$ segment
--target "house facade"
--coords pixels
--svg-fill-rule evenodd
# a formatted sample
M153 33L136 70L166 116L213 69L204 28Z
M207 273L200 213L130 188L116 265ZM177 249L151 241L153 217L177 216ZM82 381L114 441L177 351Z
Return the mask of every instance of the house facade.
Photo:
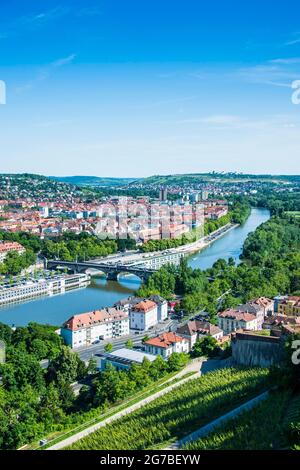
M16 252L19 254L21 254L25 253L26 250L25 249L22 245L17 242L13 242L9 241L10 242L1 242L0 245L0 263L2 263L5 259L9 252L15 251Z
M256 316L253 314L238 311L233 309L228 309L218 314L218 324L219 328L223 330L225 335L236 331L240 329L253 330L258 330L258 325Z
M150 354L157 355L161 355L166 360L173 352L180 353L188 353L190 349L189 340L180 336L173 332L169 332L150 339L145 342L145 351Z
M177 333L181 336L189 340L190 349L192 349L195 343L200 339L206 336L210 336L214 338L218 341L222 340L223 335L223 331L217 326L210 323L211 322L197 320L193 320L188 322L177 329Z
M168 303L165 299L158 295L153 295L149 297L149 300L154 301L157 306L157 317L158 321L163 321L167 319L168 317Z
M136 304L131 308L129 313L130 323L130 329L142 331L146 331L157 324L158 318L158 308L155 302L148 300L143 300Z
M72 316L64 324L61 329L61 335L66 343L73 348L76 348L89 345L101 340L105 340L115 338L120 336L129 335L129 320L128 313L119 309L111 308L110 309L95 311Z
M296 316L300 315L300 296L292 296L285 298L278 302L278 307L277 305L278 313L279 315Z
M257 320L257 329L261 329L264 322L265 317L273 315L274 309L274 301L270 299L264 297L260 297L250 301L245 304L240 305L235 308L236 311L241 312L248 313L256 316Z

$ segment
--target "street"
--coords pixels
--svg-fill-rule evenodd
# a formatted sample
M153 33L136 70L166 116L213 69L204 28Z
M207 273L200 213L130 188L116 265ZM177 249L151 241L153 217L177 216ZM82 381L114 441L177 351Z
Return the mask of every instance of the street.
M142 340L146 335L150 337L156 336L164 332L170 331L175 331L179 323L175 320L169 320L159 324L154 328L148 331L140 332L136 334L132 331L130 335L112 339L108 340L79 349L78 348L73 350L75 352L79 355L80 359L87 363L94 355L102 354L104 350L106 344L111 343L114 350L119 349L125 347L126 342L130 339L136 347L142 344Z

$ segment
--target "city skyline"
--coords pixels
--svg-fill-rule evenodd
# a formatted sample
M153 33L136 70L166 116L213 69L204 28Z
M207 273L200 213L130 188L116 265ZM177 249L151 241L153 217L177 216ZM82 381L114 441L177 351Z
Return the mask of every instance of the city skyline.
M233 1L228 4L201 5L196 1L183 2L179 1L152 2L146 6L135 0L129 2L85 1L44 1L42 6L34 0L29 0L25 5L16 0L7 5L0 5L0 79L6 82L8 103L0 106L1 173L27 172L58 176L80 175L140 177L156 174L195 173L214 171L233 171L257 174L300 174L300 107L292 103L292 83L300 78L300 34L296 18L300 8L295 1L287 1L284 9L265 1L263 6L257 1L243 5Z

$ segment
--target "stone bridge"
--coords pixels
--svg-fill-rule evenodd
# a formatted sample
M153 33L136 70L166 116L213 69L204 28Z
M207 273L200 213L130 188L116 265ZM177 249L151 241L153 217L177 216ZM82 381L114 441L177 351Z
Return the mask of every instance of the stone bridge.
M45 268L50 270L53 269L65 268L75 273L82 273L87 271L88 269L92 269L103 272L106 276L108 280L117 280L119 275L119 274L126 273L134 275L140 278L144 283L148 279L150 275L157 271L157 269L147 267L121 264L112 264L112 265L105 263L89 261L81 262L73 262L58 260L45 260Z

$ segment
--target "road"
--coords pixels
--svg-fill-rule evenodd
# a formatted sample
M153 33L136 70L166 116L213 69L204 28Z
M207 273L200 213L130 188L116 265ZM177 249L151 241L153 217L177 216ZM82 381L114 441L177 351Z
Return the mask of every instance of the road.
M111 343L114 350L119 349L125 347L126 343L129 339L133 341L134 345L137 346L142 344L142 339L147 335L150 337L159 335L164 332L170 331L175 331L179 323L175 320L169 320L169 321L158 324L156 328L150 331L144 332L146 331L136 334L133 333L127 336L124 336L106 341L101 341L100 343L96 344L80 349L74 349L73 351L77 353L82 361L88 362L90 358L103 353L106 344Z
M185 383L196 378L198 376L195 374L184 378L178 382L172 384L148 397L133 405L125 409L102 421L95 424L52 446L47 448L47 450L59 450L71 445L77 441L88 435L92 433L98 429L136 410L158 398L184 383ZM190 372L199 372L200 364L201 361L194 361L181 371L177 375L172 377L170 380L180 377Z

